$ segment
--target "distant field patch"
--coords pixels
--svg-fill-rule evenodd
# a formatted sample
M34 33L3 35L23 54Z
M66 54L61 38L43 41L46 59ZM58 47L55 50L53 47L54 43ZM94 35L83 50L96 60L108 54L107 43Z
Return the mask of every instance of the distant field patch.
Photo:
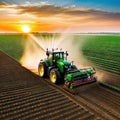
M26 37L24 35L20 34L0 34L0 50L7 54L16 60L19 61L23 53L24 49L24 41Z
M83 55L87 58L85 59L87 59L94 63L95 65L101 69L111 72L118 74L120 74L120 35L97 35L93 36L89 36L89 40L88 38L82 48Z

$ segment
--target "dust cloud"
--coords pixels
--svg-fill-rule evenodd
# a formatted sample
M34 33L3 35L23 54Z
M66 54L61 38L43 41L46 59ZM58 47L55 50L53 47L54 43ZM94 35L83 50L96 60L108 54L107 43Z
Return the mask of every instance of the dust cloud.
M96 72L97 80L101 82L105 82L106 75L104 71L100 71L99 69L96 69Z
M47 47L50 50L52 50L52 48L57 48L61 43L63 41L68 38L64 35L59 35L61 36L54 34L50 35L46 35L46 36L41 34L36 37L34 34L28 34L26 40L25 42L24 40L25 49L22 57L20 61L21 64L25 67L32 70L37 70L38 66L40 60L46 58L46 52L45 54Z
M40 34L37 36L33 34L28 34L27 38L25 42L25 50L23 55L20 61L23 66L29 69L36 69L37 71L38 65L40 60L46 58L46 56L45 52L47 48L50 50L52 50L52 48L57 49L55 48L61 49L61 47L63 51L68 51L69 56L68 57L68 61L72 62L73 60L74 62L74 64L79 68L85 67L89 67L89 63L84 57L81 51L82 47L82 46L86 41L86 37L79 37L77 38L75 37L76 35L64 33L62 34L58 35L54 34L50 35L43 36L45 35Z
M83 55L82 51L82 47L86 41L87 37L82 37L82 36L78 38L74 37L77 35L70 35L66 37L68 38L63 41L62 40L61 44L58 46L61 47L63 50L68 51L69 57L68 55L68 60L71 61L73 61L74 65L76 65L78 68L89 67L89 63L85 58Z
M40 42L39 44L33 40L34 36L32 37L28 35L26 41L24 41L25 43L24 42L25 46L25 49L22 57L20 61L21 64L25 67L29 69L37 69L38 67L39 62L41 58L45 58L45 50L40 46Z

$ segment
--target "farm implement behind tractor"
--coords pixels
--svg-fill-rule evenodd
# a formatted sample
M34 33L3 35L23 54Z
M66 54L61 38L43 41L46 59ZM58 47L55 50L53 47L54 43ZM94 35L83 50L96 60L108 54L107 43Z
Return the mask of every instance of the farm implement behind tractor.
M48 48L46 52L47 58L43 60L40 60L40 62L38 68L38 72L40 77L49 77L52 83L57 84L61 83L63 82L67 88L73 89L73 87L80 85L82 85L88 83L94 82L96 81L96 77L94 76L96 72L95 73L95 69L91 67L91 68L78 69L75 65L72 65L74 64L68 61L67 60L68 53L66 50L66 52L59 50L61 51L55 50L57 51L51 50L53 51L48 51Z

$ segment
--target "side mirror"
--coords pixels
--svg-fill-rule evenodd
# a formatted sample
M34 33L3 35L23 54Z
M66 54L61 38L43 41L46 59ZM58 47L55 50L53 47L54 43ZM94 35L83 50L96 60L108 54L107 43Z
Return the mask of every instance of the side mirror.
M46 55L49 56L49 53L47 48Z
M68 52L66 50L66 56L68 56Z

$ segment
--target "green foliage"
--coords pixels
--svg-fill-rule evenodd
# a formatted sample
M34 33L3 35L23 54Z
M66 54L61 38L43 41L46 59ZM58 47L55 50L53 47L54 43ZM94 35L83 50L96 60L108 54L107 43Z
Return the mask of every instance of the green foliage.
M82 48L83 55L86 56L87 59L91 61L98 67L104 70L105 70L115 73L120 74L120 36L118 35L97 35L95 36L89 36L89 40L88 38L87 41Z
M24 44L25 36L24 36L20 34L1 34L0 37L0 50L2 51L16 60L19 61L23 53L24 49Z
M99 83L105 87L109 88L118 92L120 92L120 88L106 83L105 82L101 82Z

